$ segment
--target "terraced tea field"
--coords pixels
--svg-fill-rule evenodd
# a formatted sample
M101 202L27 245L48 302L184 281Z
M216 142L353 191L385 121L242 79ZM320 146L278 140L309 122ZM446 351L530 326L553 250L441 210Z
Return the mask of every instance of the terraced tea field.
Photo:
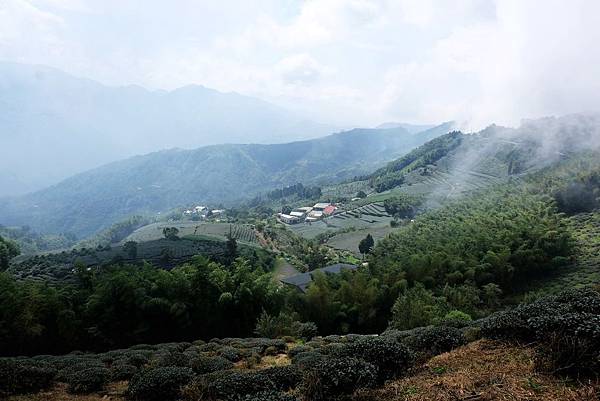
M369 233L377 240L384 237L394 229L390 227L390 223L393 219L385 210L382 202L375 202L350 210L335 214L335 215L311 224L305 223L287 226L289 229L298 235L308 239L313 239L320 234L340 232L328 239L327 244L335 249L351 251L359 256L358 243Z
M140 228L127 237L123 242L131 241L142 242L151 241L163 238L163 229L167 227L176 227L179 231L179 237L193 236L200 237L209 237L214 239L225 240L231 231L232 236L238 241L247 245L258 246L259 243L253 228L249 225L221 223L178 222L162 222L148 225Z

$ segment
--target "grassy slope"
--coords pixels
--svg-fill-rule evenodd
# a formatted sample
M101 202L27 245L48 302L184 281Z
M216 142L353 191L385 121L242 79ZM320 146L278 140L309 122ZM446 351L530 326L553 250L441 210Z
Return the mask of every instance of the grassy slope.
M562 381L553 376L534 371L534 348L520 347L487 340L480 340L450 352L436 356L410 376L386 384L384 388L374 391L365 391L354 399L358 401L437 401L478 400L547 401L586 401L598 400L599 380L584 384Z

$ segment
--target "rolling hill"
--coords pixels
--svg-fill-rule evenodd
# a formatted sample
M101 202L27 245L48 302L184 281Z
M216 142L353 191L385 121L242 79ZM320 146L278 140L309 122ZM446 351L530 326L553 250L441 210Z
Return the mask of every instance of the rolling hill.
M0 150L0 196L21 194L46 187L72 175L120 159L173 147L191 149L207 145L226 143L271 143L320 137L334 131L333 127L309 121L302 116L264 101L234 93L223 93L205 87L192 85L169 91L151 91L138 86L110 87L88 79L79 78L52 68L10 63L0 63L0 133L4 143ZM27 156L15 150L26 149Z
M316 139L282 144L218 145L189 150L174 149L138 156L103 166L75 176L49 188L21 197L0 200L0 222L5 225L29 225L37 230L47 232L72 232L82 237L109 226L113 222L136 213L155 213L192 202L232 204L265 190L300 182L311 184L347 179L370 171L424 143L448 131L453 123L447 123L413 135L402 128L384 129L356 129Z

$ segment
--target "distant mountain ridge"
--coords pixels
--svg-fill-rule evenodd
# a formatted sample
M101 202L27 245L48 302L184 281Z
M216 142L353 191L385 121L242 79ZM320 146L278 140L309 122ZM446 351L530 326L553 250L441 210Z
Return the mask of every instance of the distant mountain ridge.
M207 145L225 143L272 143L320 137L335 131L335 127L310 121L300 115L262 100L234 93L224 93L197 85L187 86L170 91L159 90L153 91L137 86L113 87L104 85L89 79L77 78L54 68L0 62L0 135L2 142L0 149L0 196L23 193L42 188L79 172L128 157L174 147L191 149Z
M402 128L386 129L356 129L316 139L280 144L213 145L191 150L172 149L134 157L106 165L74 176L46 189L24 196L0 200L0 223L7 225L28 225L42 232L72 232L81 237L107 227L116 221L136 213L154 213L193 202L220 203L231 204L251 197L262 191L296 183L315 184L347 179L373 170L449 130L451 123L446 123L434 128L414 135Z

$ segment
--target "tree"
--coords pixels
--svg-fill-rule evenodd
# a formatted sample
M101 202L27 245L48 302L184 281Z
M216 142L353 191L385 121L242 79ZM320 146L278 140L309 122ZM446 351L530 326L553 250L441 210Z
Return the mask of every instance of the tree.
M393 329L405 330L428 325L441 318L447 313L448 305L443 297L436 297L432 292L428 290L421 284L417 284L416 286L408 290L397 299L392 309L392 318L390 325Z
M362 190L360 190L356 195L357 198L362 198L360 199L367 197L367 194Z
M364 239L360 241L359 245L359 249L360 253L364 255L370 253L374 246L375 245L374 240L371 234L369 233Z
M163 234L165 237L166 238L170 240L177 240L179 239L178 234L179 234L179 230L175 227L167 227L163 228Z
M0 236L0 270L5 270L8 268L10 260L20 254L20 250L18 246L15 242L11 241Z
M236 238L232 235L231 230L227 238L226 246L227 250L227 254L226 255L229 260L232 261L236 258L238 252L237 251L237 242Z

